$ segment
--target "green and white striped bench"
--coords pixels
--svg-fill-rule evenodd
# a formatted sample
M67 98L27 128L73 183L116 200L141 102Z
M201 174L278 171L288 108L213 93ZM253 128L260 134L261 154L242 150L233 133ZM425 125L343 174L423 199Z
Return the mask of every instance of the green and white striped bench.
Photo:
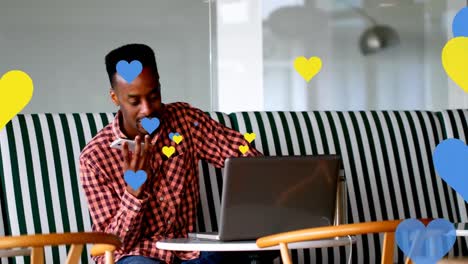
M343 162L343 173L346 178L348 191L347 202L348 222L357 222L418 217L445 218L453 222L467 222L466 208L462 198L436 176L432 163L432 152L436 145L447 136L459 137L466 141L467 131L468 110L452 110L441 112L412 111L294 112L244 112L227 115L223 113L209 113L214 119L241 132L255 132L257 137L253 144L266 155L342 154ZM78 158L81 150L96 133L113 119L113 113L90 113L86 114L47 114L17 115L0 133L0 235L11 235L60 232L91 231L91 224L86 201L79 183ZM201 205L198 215L198 229L202 231L216 231L219 212L223 171L201 161L200 166ZM345 263L349 248L340 248L293 251L293 263ZM378 235L361 236L353 249L353 263L375 263L379 261L382 237ZM46 248L45 254L47 263L60 263L66 256L67 247ZM460 238L449 255L468 255L466 241ZM28 257L2 258L1 263L29 263ZM88 246L83 252L82 263L91 263ZM403 263L403 255L399 250L394 262Z
M443 123L443 127L448 129L444 129L444 138L456 138L461 140L467 144L468 142L468 110L463 110L459 109L457 110L451 110L440 112L439 115ZM459 208L461 217L461 222L468 222L468 205L461 196L458 196L457 199L458 204L457 208Z

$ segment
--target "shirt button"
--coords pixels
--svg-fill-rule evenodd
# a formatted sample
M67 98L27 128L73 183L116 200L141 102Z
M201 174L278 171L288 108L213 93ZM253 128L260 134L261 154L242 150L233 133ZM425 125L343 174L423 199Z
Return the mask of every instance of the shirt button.
M171 224L171 221L169 220L166 222L169 224Z
M128 232L129 230L129 228L126 228L125 231Z
M135 206L132 208L136 211L139 209L137 208L139 207Z
M160 201L164 201L164 198L162 197L159 198Z

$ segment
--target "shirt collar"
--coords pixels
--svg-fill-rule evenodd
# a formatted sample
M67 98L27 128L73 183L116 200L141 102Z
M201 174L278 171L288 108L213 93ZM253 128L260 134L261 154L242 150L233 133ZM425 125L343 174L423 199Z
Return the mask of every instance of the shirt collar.
M120 110L119 109L116 115L112 124L112 128L114 136L117 138L123 138L127 139L128 137L123 133L121 128L123 124L121 122L121 118L122 114Z

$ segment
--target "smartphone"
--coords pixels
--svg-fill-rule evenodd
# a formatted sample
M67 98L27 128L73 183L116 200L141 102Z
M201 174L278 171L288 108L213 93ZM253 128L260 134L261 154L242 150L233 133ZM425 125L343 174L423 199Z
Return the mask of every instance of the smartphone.
M122 150L123 148L123 143L126 142L127 142L128 147L129 151L134 152L135 152L135 150L136 142L133 140L131 140L119 138L118 139L112 142L110 146L110 147ZM141 145L141 151L145 150L144 149L144 142L142 142Z

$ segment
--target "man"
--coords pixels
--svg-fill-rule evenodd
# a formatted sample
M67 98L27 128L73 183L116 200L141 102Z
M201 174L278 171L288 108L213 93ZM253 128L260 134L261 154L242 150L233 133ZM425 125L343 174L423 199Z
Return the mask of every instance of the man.
M218 167L223 167L226 158L243 156L238 147L246 144L250 147L244 156L257 156L262 154L250 145L239 132L228 128L212 119L202 111L184 103L162 104L161 99L161 87L154 52L147 46L139 44L130 44L111 51L105 58L107 71L111 85L110 94L112 100L119 110L113 121L105 127L89 142L80 155L80 179L88 201L93 224L93 231L111 233L121 238L123 246L115 251L115 259L118 264L133 263L212 263L223 261L221 254L198 252L165 251L156 248L156 242L165 238L187 237L187 233L195 231L197 204L199 200L198 179L198 161L204 159ZM129 82L116 69L116 65L123 60L129 63L137 59L144 66L137 77ZM134 189L124 181L124 172L142 170L146 172L147 180L138 189ZM129 147L125 142L122 150L111 148L110 143L119 138L128 139L137 141L134 153L129 151ZM158 118L159 124L156 130L148 132L142 124L144 119ZM182 141L176 143L169 137L169 133L179 133L182 137ZM171 156L162 152L163 147L174 147L175 151ZM95 257L97 263L103 263L103 257Z

